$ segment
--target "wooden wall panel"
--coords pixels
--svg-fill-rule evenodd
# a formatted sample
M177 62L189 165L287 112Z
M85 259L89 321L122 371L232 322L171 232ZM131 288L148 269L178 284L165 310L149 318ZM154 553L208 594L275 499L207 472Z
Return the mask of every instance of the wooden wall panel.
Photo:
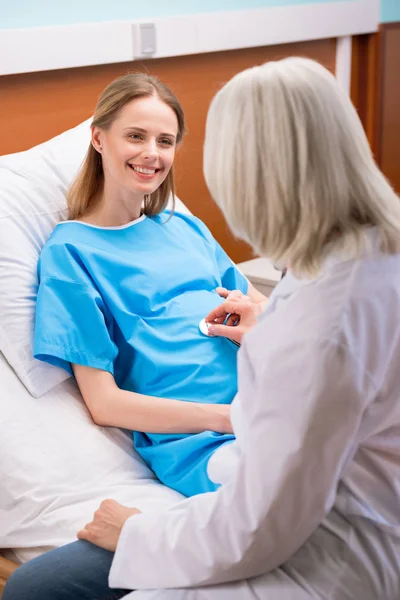
M378 33L354 36L352 42L351 98L354 104L357 109L376 159L379 163L380 156L379 137L379 123L381 72L381 32Z
M400 23L393 23L382 26L381 66L382 70L380 92L381 90L381 102L379 116L379 150L380 166L385 174L394 186L398 193L400 193L400 75Z
M379 32L371 35L353 37L352 81L351 97L359 113L367 134L376 159L383 172L400 194L400 79L399 75L400 49L400 23L382 24Z
M236 73L248 67L270 60L292 55L301 55L316 59L333 71L335 67L336 41L330 39L284 45L187 56L84 68L6 76L0 78L0 155L23 150L42 142L90 117L100 91L114 78L129 71L145 70L158 76L173 88L185 109L189 133L178 153L176 168L177 192L191 210L206 222L218 240L235 261L248 260L252 255L250 248L232 237L222 216L211 199L205 185L202 172L202 154L205 120L209 103L218 89Z

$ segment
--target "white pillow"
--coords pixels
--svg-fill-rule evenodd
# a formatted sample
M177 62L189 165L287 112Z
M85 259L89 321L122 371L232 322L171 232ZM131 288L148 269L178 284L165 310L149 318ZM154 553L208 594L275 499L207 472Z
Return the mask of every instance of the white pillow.
M66 193L87 151L89 141L90 123L90 119L77 127L25 152L0 157L0 349L32 395L38 397L59 383L67 379L69 375L61 369L37 361L32 355L34 311L37 289L37 262L40 251L56 224L66 216Z
M183 496L159 483L153 474L134 450L131 435L118 429L94 426L73 379L63 382L38 400L33 398L20 382L11 368L0 353L0 482L0 548L10 548L22 563L51 548L60 546L76 539L76 532L89 521L103 499L112 498L128 506L136 506L144 512L159 511L181 500Z
M85 156L90 140L90 119L76 127L28 151L0 157L0 349L21 380L33 396L39 397L69 377L66 371L33 359L32 348L35 304L37 291L37 261L42 247L57 223L67 216L66 192L73 180ZM188 211L177 198L177 209L184 212Z

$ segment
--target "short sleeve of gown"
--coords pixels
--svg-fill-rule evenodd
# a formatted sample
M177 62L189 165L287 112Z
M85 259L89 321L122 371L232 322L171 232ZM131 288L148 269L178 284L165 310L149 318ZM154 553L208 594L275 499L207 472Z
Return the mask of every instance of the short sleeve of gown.
M34 341L34 358L62 368L72 374L71 363L82 365L107 371L113 374L113 365L118 352L111 335L111 319L99 292L79 265L69 259L64 259L63 252L58 251L55 258L52 252L47 252L39 262L39 274L41 273L36 306Z

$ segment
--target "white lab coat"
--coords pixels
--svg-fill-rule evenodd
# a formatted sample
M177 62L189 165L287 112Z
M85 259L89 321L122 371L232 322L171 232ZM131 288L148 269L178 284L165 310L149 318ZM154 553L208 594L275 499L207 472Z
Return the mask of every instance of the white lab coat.
M400 255L381 255L377 250L360 260L347 260L331 255L326 261L319 277L314 280L297 280L290 274L277 286L259 323L246 337L238 356L239 391L232 406L232 421L237 438L235 450L239 458L233 478L216 492L193 497L158 515L141 515L130 518L123 528L110 574L110 586L138 590L128 595L129 600L308 600L312 598L335 600L400 600ZM376 247L377 230L370 229L368 234Z

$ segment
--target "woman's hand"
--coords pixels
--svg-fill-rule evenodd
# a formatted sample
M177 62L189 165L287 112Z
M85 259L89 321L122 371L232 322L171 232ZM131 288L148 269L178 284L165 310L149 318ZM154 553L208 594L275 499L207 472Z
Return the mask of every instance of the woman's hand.
M257 322L257 317L262 313L262 306L259 304L255 304L246 296L242 295L241 297L237 297L227 300L217 307L206 316L205 320L208 325L208 335L226 337L236 342L241 343L243 335L249 331Z
M84 529L78 532L77 537L81 540L86 540L100 547L113 552L116 550L117 545L122 528L129 517L139 514L142 512L135 508L129 508L124 506L113 500L104 500L101 504L99 508L94 514L93 521L87 524Z

